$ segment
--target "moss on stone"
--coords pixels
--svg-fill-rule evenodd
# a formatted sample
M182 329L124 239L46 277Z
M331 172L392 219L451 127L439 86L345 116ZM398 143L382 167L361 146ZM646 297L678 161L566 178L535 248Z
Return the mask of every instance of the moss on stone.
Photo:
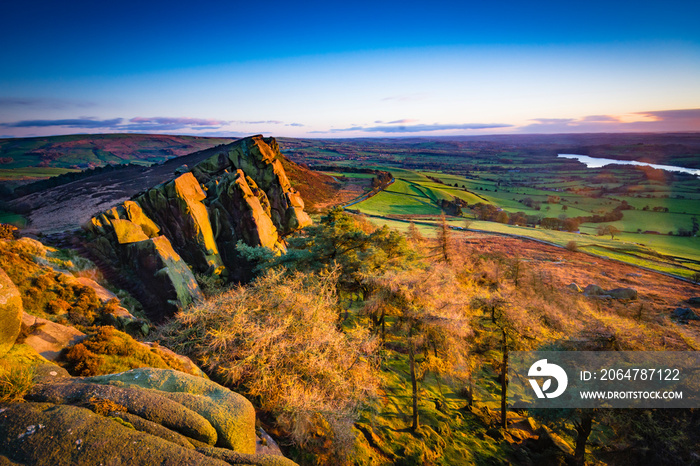
M150 434L181 446L188 449L193 449L195 448L191 441L186 437L178 433L153 422L147 420L135 415L125 412L113 412L109 418L118 419L127 424L136 430Z
M223 460L231 464L251 465L260 466L298 466L295 462L282 456L266 454L247 454L214 447L203 447L196 450L210 457Z
M127 253L129 257L130 266L136 271L145 286L158 296L163 304L163 313L172 314L179 308L184 308L196 300L202 299L202 295L194 276L187 265L173 248L166 236L159 236L142 242L130 244ZM173 306L169 302L175 305L166 312L167 307Z
M219 441L217 445L245 453L255 453L255 412L251 403L240 395L212 381L175 371L152 369L137 369L125 373L91 378L85 381L112 384L123 384L157 390L164 396L183 405L205 417L216 429Z
M23 403L6 406L0 413L0 453L14 462L43 466L64 466L80 464L132 464L174 466L204 465L211 466L231 466L227 462L215 459L160 438L130 428L114 420L100 416L80 407L63 405L57 406L47 403Z
M207 420L199 414L174 401L162 396L156 390L146 390L135 387L121 387L98 384L72 379L62 383L44 384L35 385L26 397L29 401L46 402L60 404L87 404L91 399L98 398L111 401L126 408L127 412L164 426L181 434L215 446L217 439L217 432Z

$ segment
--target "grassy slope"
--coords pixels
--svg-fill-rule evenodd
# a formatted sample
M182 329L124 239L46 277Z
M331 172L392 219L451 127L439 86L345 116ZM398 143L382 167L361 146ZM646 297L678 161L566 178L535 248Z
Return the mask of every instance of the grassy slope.
M509 212L523 211L527 214L555 217L565 215L569 217L586 216L612 210L623 199L638 207L669 206L670 213L635 210L624 211L624 220L610 223L624 232L613 239L608 236L594 236L599 224L588 223L581 226L582 234L530 228L482 221L472 221L471 229L529 237L562 246L574 240L582 251L689 278L700 269L700 239L665 235L637 234L637 230L653 230L665 233L682 228L690 229L692 216L700 212L700 202L686 199L643 199L631 197L620 197L615 199L586 197L569 193L559 193L531 188L516 188L511 191L498 190L495 184L475 183L467 178L453 175L388 168L398 178L387 190L352 207L363 213L379 217L400 215L437 216L441 213L438 203L441 199L450 199L456 195L471 203L487 201ZM474 194L429 180L426 175L440 178L443 182L467 186L471 190L483 187L489 191L478 191ZM526 197L542 202L540 210L531 209L517 201ZM386 219L373 218L374 222L384 223L404 229L407 223ZM421 228L429 232L433 229L424 223L435 224L440 220L436 217L431 219L421 219ZM554 204L546 204L547 198L553 195L561 196L562 202ZM464 219L450 219L450 224L456 227L464 227Z

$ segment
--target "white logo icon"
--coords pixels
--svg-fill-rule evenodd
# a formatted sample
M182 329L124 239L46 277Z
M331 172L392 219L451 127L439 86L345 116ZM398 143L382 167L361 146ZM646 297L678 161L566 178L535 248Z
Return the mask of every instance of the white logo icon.
M568 378L566 373L559 365L547 363L547 359L542 359L535 362L529 369L528 376L533 377L549 377L540 387L536 379L528 379L538 398L555 398L561 395L566 389L568 382ZM557 383L556 390L550 393L546 393L551 386L552 378L556 379Z

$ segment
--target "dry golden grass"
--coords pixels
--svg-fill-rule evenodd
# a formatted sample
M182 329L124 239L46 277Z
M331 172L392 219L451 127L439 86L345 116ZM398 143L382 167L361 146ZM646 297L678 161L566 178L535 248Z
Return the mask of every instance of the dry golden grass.
M22 401L24 396L31 388L33 384L33 379L34 373L31 367L21 366L13 366L0 364L0 403L13 402Z
M511 306L511 317L521 328L528 329L528 335L543 344L559 340L591 340L601 336L613 337L620 350L695 350L700 347L700 324L692 321L687 324L678 324L670 318L674 308L688 306L686 299L700 295L700 287L660 274L617 262L589 256L585 254L526 240L494 237L490 238L470 238L467 242L468 254L457 262L468 264L472 279L481 287L495 288L508 299ZM638 300L630 301L589 297L566 288L570 283L576 283L582 288L590 284L596 284L607 290L617 288L632 288L638 291ZM520 277L518 287L514 285L512 272L515 250L520 258Z
M294 274L286 277L280 270L272 270L246 287L235 288L178 314L172 322L161 329L162 340L176 351L189 355L225 383L258 403L262 410L275 416L276 422L298 445L323 445L330 439L334 440L327 453L348 451L351 428L362 402L374 395L377 385L373 361L375 342L367 329L358 326L340 332L338 325L340 315L335 294L335 274Z

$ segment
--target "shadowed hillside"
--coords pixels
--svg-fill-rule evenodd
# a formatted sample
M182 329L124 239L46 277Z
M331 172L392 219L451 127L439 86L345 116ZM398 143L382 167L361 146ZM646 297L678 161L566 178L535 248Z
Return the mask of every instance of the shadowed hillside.
M132 134L103 134L99 135L75 135L29 138L0 139L0 180L27 180L45 178L67 172L113 164L125 164L131 162L139 162L146 165L161 162L220 144L230 142L232 138L211 138L188 136Z

